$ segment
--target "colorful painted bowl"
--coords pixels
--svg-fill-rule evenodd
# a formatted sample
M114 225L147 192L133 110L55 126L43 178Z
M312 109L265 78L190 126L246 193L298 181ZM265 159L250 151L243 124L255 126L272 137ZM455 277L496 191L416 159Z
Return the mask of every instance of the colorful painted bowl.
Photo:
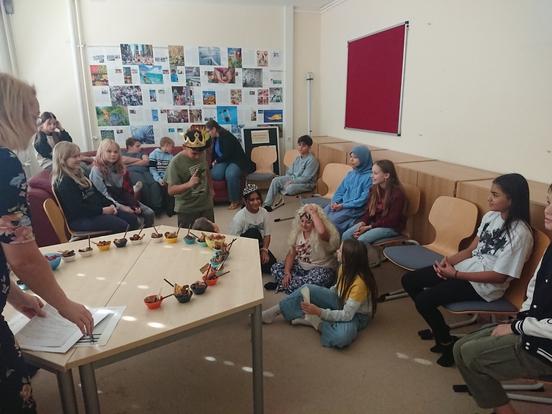
M44 256L47 260L52 270L56 270L59 266L61 262L61 255L58 253L48 253L44 254Z
M190 235L186 235L183 239L183 240L186 244L191 245L195 243L195 239L194 237Z
M150 295L146 297L145 296L144 301L145 305L151 310L160 308L161 306L162 300L160 296L158 295Z
M97 243L97 246L100 251L107 251L109 250L111 245L111 241L101 241Z
M193 294L199 295L203 294L207 290L207 286L208 286L205 282L199 281L194 282L196 283L191 284L190 289L195 293Z

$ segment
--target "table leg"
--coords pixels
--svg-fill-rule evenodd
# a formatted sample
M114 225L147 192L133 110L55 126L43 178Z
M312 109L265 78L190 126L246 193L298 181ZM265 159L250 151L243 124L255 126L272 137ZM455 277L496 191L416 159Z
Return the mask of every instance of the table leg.
M63 414L77 414L78 411L75 392L73 380L72 371L70 370L65 372L58 372L56 373L59 391L61 399L62 406L62 410Z
M85 409L85 414L100 414L100 407L98 398L96 381L95 376L94 369L91 364L87 364L79 367L80 378L82 387L82 392L84 401Z
M252 354L253 376L253 392L254 414L262 414L264 409L263 388L263 366L262 343L262 317L261 319L262 306L258 305L254 309L252 316L251 332L252 336Z

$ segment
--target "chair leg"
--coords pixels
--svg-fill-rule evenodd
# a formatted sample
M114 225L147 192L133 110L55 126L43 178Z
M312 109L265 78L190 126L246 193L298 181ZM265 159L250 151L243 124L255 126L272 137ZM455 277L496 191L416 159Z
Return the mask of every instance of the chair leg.
M478 314L474 314L469 318L464 320L449 324L450 329L451 328L457 328L472 325L476 323L477 323L478 318Z
M401 290L392 291L392 292L385 293L379 296L378 301L379 303L403 298L408 297L408 295L405 291L401 289Z
M539 397L521 394L513 393L507 393L508 399L520 401L531 402L549 405L552 405L552 397Z

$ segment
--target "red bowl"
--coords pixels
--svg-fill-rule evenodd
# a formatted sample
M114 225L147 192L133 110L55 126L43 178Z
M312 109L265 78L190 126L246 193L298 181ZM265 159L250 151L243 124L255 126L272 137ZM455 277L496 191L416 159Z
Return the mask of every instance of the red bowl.
M159 297L158 295L150 295L143 299L145 304L149 309L156 309L160 308L162 301Z
M205 278L204 280L208 286L213 286L217 284L218 277L214 277L216 278Z

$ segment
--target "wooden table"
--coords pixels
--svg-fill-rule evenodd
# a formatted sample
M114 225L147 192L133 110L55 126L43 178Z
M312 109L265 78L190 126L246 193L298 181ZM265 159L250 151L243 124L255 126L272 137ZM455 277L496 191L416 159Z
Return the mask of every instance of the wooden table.
M535 228L542 231L550 237L552 237L552 232L546 230L544 226L544 210L547 202L546 198L548 191L548 184L532 181L528 181L530 192L530 207L531 225ZM479 215L482 215L489 210L487 201L492 182L492 180L485 180L481 181L469 181L459 183L456 196L472 202L478 206Z
M433 161L434 159L429 158L406 153L391 150L379 149L372 152L372 157L373 161L383 160L386 159L391 161L395 164L407 163L412 162Z
M349 140L334 137L326 136L314 136L312 137L313 141L313 144L311 150L313 154L316 158L318 158L319 150L319 145L323 144L338 143L342 143L351 142Z
M499 175L498 173L440 161L425 161L421 162L400 163L396 166L399 177L403 182L416 185L421 189L420 209L413 219L413 224L414 232L413 237L422 244L427 244L433 241L435 234L433 227L429 223L428 216L434 201L440 196L456 196L457 183L468 181L472 181L492 179Z
M196 244L188 246L180 240L177 244L155 243L149 238L153 230L148 229L144 243L140 245L129 245L121 250L113 246L108 252L95 251L93 256L85 258L79 256L76 261L62 264L55 272L56 278L69 297L90 307L115 306L127 305L123 316L106 346L73 348L65 354L24 351L26 359L37 366L53 371L57 375L64 413L77 413L77 407L71 372L75 369L79 370L86 413L100 413L95 376L95 369L121 360L180 339L197 332L227 317L240 313L252 313L253 397L254 413L263 413L262 344L261 311L263 291L257 241L240 237L234 244L225 266L231 273L221 277L216 285L208 288L203 296L194 295L189 303L181 304L171 297L164 300L160 309L148 310L142 301L145 296L158 293L160 287L164 287L164 294L172 293L171 288L163 281L163 277L181 284L190 284L201 278L200 267L209 261L212 251ZM43 252L80 248L87 243L82 241L42 248ZM159 226L159 232L176 231L175 227ZM116 235L103 238L113 240Z

